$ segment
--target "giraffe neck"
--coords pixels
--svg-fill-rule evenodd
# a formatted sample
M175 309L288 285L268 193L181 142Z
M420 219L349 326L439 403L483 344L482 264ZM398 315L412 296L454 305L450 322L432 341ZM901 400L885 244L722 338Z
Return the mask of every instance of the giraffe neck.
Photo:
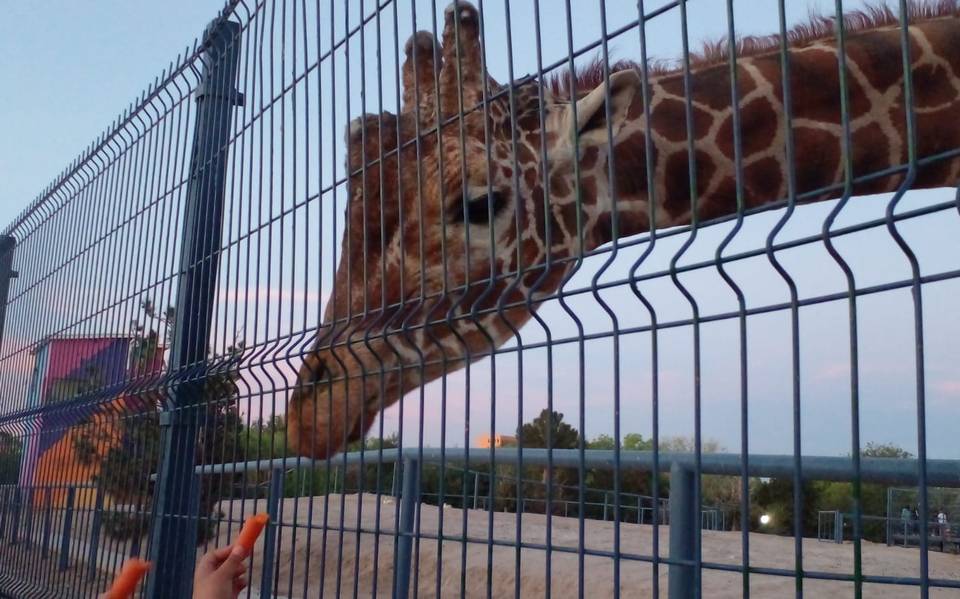
M580 159L586 173L581 182L586 247L588 251L611 241L650 230L647 170L651 165L656 227L676 226L736 213L738 207L730 69L726 63L694 69L691 78L693 161L688 149L684 84L681 73L652 77L650 111L653 154L648 161L642 97L635 97L629 115L637 115L619 131L615 140L613 182L609 181L606 151L590 149ZM835 40L828 39L789 51L791 118L787 120L778 52L741 58L736 62L742 157L741 192L745 209L793 198L802 203L842 197L847 173L841 112L841 85ZM846 43L846 79L849 131L849 164L854 196L893 191L905 182L909 158L899 29L888 27L850 35ZM923 21L910 27L916 155L919 160L960 149L960 18L952 17ZM919 165L909 186L914 189L956 186L960 180L960 156L949 156L931 163ZM873 175L898 166L904 169L878 177ZM792 164L786 150L792 143ZM793 124L788 137L787 122Z

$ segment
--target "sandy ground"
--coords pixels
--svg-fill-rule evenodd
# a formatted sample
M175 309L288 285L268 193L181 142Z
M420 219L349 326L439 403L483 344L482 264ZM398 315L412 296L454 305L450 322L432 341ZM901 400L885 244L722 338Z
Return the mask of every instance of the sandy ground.
M277 597L317 597L322 585L326 597L370 597L376 588L376 596L390 596L393 583L394 525L398 507L391 497L381 499L379 527L376 520L377 497L364 495L359 516L361 532L356 532L358 522L357 495L331 495L325 522L325 497L289 499L282 504L281 555L276 573ZM460 597L462 588L466 597L486 597L509 597L515 596L515 574L519 564L521 597L543 597L547 586L547 555L545 550L498 545L487 548L489 512L466 510L468 543L449 539L440 544L437 540L441 509L423 504L418 525L422 536L415 559L418 597ZM572 553L554 549L549 560L551 597L577 597L582 583L584 596L595 599L613 595L614 559L601 556L585 556L581 580L577 550L579 520L554 516L552 520L552 544L574 549ZM864 574L891 577L917 577L919 573L919 550L863 542ZM803 540L803 568L808 571L850 574L853 570L853 545ZM751 567L794 568L793 538L751 533L749 538ZM620 588L622 597L652 597L654 574L650 562L620 559ZM741 533L703 531L703 560L727 564L740 564ZM742 579L740 573L704 570L702 585L704 598L734 598L742 596ZM650 525L622 524L619 529L621 554L653 555L653 533ZM750 574L751 596L768 598L793 596L795 584L793 577ZM610 553L614 540L614 523L586 520L585 547ZM853 597L853 583L808 579L803 582L806 597ZM930 577L960 581L960 556L933 552L929 553ZM493 513L494 542L515 544L517 537L517 514ZM543 544L546 540L546 516L526 514L522 515L521 542ZM920 597L918 587L872 584L864 586L864 597L875 598ZM265 503L248 500L222 503L221 510L237 522L247 514L265 510ZM444 535L462 539L464 510L446 508L442 510ZM251 577L254 589L259 589L262 551L258 549ZM960 589L931 589L931 598L960 598ZM660 527L659 554L669 554L669 527ZM660 596L666 597L668 578L666 565L659 566ZM218 544L228 542L230 530L223 525ZM348 532L339 534L341 517Z

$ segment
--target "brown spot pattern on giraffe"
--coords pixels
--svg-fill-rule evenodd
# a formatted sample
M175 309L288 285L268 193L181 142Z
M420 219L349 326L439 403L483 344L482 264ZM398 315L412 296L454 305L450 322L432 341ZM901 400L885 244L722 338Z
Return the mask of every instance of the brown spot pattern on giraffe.
M823 188L837 182L835 174L838 170L841 156L840 141L834 134L820 129L804 127L794 127L795 161L794 169L797 192L804 193Z
M644 131L637 131L617 145L614 149L614 159L615 191L618 196L634 196L647 192L647 176L646 137Z
M882 170L888 166L889 143L880 124L872 123L854 131L851 137L853 173L855 177L859 177ZM854 189L856 193L878 193L887 189L890 181L888 177L874 179L857 184Z
M664 180L666 186L664 206L669 215L676 216L691 210L690 164L689 157L687 151L678 151L666 158ZM716 169L713 161L707 153L697 149L694 154L696 181L696 191L698 199L702 197Z
M687 129L686 102L677 99L669 98L657 103L651 115L651 121L656 132L670 141L678 142L687 140ZM691 106L693 129L693 137L699 139L706 135L713 122L713 117L705 111L695 106Z
M778 116L767 98L761 97L749 102L741 108L740 122L741 128L741 150L744 156L749 156L760 152L768 148L776 137L778 130ZM716 140L717 146L724 155L732 157L734 152L733 114L726 118L717 131Z
M766 157L744 167L744 182L745 198L748 206L753 207L766 202L777 200L783 183L783 176L780 163L775 157Z
M580 166L582 170L587 171L592 170L596 165L599 154L599 149L595 146L592 146L580 151Z
M714 191L709 194L698 206L699 217L703 220L708 220L724 216L736 211L737 204L736 191L736 183L734 179L730 177L726 177L717 185Z
M818 122L839 124L841 120L840 104L842 91L840 86L838 61L835 53L824 50L808 50L801 54L802 60L792 60L790 66L794 119L810 119ZM846 77L849 118L855 119L869 112L871 108L869 100L855 77Z
M950 71L941 65L926 64L915 68L912 73L914 94L914 104L917 109L932 108L940 107L952 102L956 102L958 98L957 90L952 87L949 83L951 75Z
M957 106L954 104L938 111L917 114L917 153L920 158L932 156L947 151L960 149L960 121L957 117ZM927 186L938 184L957 185L960 181L947 181L956 160L940 160L921 167L918 172L916 184Z
M693 93L694 100L716 110L728 110L732 105L732 92L729 66L725 64L711 67L696 72L695 80L696 84ZM738 65L737 72L737 86L738 98L742 98L756 89L756 84L743 67ZM682 95L682 79L678 78L680 93L677 95ZM671 87L679 87L675 85Z

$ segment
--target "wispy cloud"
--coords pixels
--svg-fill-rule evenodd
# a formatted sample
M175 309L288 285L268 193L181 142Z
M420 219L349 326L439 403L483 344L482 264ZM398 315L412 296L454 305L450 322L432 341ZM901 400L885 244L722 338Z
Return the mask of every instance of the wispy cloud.
M933 383L932 388L938 393L949 396L956 396L960 397L960 380L942 380Z
M303 288L291 288L261 285L257 286L220 289L217 298L219 302L309 302L316 302L325 303L329 297L329 291L308 290Z
M850 374L850 370L849 363L832 363L821 365L814 373L814 379L817 381L834 381L840 379L849 378Z

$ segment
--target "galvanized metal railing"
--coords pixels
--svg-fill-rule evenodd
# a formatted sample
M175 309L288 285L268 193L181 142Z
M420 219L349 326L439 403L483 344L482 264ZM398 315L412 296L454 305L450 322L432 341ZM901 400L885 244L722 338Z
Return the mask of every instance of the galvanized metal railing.
M408 597L412 570L412 545L416 535L413 515L424 496L414 482L423 466L441 463L504 466L518 463L520 452L527 465L546 465L550 452L557 467L579 464L583 458L589 467L612 468L613 451L587 450L582 458L575 450L558 450L501 448L493 452L447 448L383 449L382 463L402 464L402 484L399 488L363 490L357 492L379 496L392 495L399 498L400 525L397 531L398 549L393 566L398 575L394 596ZM694 594L690 583L694 567L730 571L730 565L695 561L694 550L697 506L693 503L692 454L661 453L658 460L662 472L669 472L671 492L667 510L670 533L670 555L658 559L670 569L670 597L680 599ZM260 597L271 595L278 548L276 541L278 528L286 526L280 516L280 503L285 495L284 476L286 472L327 467L326 461L285 458L225 464L198 465L194 472L202 477L214 474L269 472L269 489L266 499L267 511L271 516L260 574ZM70 498L63 512L63 525L55 540L51 535L52 507L48 503L41 516L42 532L38 535L32 533L37 516L21 514L25 489L9 485L0 487L0 540L10 526L10 540L38 544L47 556L52 542L58 541L60 570L67 569L72 554L71 525L76 512L72 498L78 488L95 488L88 485L69 486ZM862 481L902 485L916 483L917 460L874 458L861 461ZM853 460L838 457L804 457L803 474L809 480L850 480ZM793 466L792 456L751 456L751 475L759 477L787 477ZM960 460L932 460L928 465L928 479L932 485L960 488ZM80 559L92 573L96 571L104 506L98 502L92 510L93 522L85 556ZM740 471L741 466L738 454L708 454L701 457L703 474L722 475ZM654 465L653 453L645 451L623 451L619 465L628 470L651 471ZM843 541L844 515L834 511L819 513L818 528L822 533L824 513L832 522L832 541L839 543ZM354 451L337 460L337 469L371 463L371 457ZM852 580L852 576L839 576L835 573L807 570L805 576L835 580ZM896 584L917 584L917 579L877 576L866 580ZM934 579L932 585L947 588L960 588L959 581ZM577 551L575 547L552 544L552 551ZM524 547L546 551L548 545L525 542ZM765 574L792 576L792 572L766 569ZM22 525L26 530L22 540L18 534ZM448 540L459 540L455 535L444 535ZM479 543L483 540L463 538L468 542ZM30 489L25 492L31 496L38 489Z
M495 577L509 569L516 598L528 591L521 577L524 551L542 551L544 595L591 595L587 557L609 561L609 593L619 596L628 565L649 567L650 595L660 597L663 565L671 598L710 596L703 573L735 573L746 598L756 577L790 578L798 599L807 580L848 583L858 599L869 584L918 586L921 598L960 583L930 566L931 535L916 533L916 574L878 575L864 564L865 485L911 485L920 522L930 523L932 487L960 488L960 455L942 423L959 416L953 401L956 306L948 292L960 279L954 244L960 230L960 145L957 47L960 7L949 1L907 2L854 14L838 0L832 18L802 20L784 0L742 15L734 1L582 4L568 0L439 5L427 0L322 3L229 1L207 30L0 235L0 578L32 579L47 594L96 595L127 554L142 554L154 562L144 597L189 597L198 547L231 541L245 508L264 509L271 515L252 583L262 595L361 594L361 502L350 524L341 492L339 521L328 520L334 487L316 473L394 469L401 478L372 496L397 495L392 528L379 528L384 503L377 500L370 595L444 590L443 543L459 543L458 595L494 595ZM833 521L833 541L850 538L850 571L815 571L805 556L805 482L850 482L850 506L820 511ZM485 537L470 536L465 498L459 534L419 529L425 499L436 502L441 522L451 468L489 468ZM766 477L788 482L790 567L771 567L751 553L753 485ZM716 531L741 544L736 564L704 557L707 476L736 480L737 531ZM645 497L669 514L669 549L660 546L660 517L651 518L649 552L624 551L625 501ZM518 501L514 539L493 538L497 467L511 468ZM815 378L801 358L810 346L830 354L828 407L808 415ZM586 494L602 490L607 547L587 546ZM576 507L576 544L553 543L554 506ZM543 502L545 543L523 539L524 516ZM575 582L556 589L552 556L576 556ZM491 438L516 431L517 448L469 448L477 431ZM691 49L691 33L740 39L746 32L777 35ZM468 545L487 552L483 582L467 581ZM434 580L424 584L418 560L427 542L438 560ZM522 497L526 468L542 473L542 499ZM907 447L871 458L868 439L892 437ZM648 494L629 492L626 474L650 472ZM106 534L112 515L133 523L128 536ZM902 295L900 303L864 317L865 304ZM391 541L392 579L384 589L379 568ZM877 425L867 411L898 413L896 424ZM426 468L440 471L436 493L424 493ZM683 451L670 451L666 432L688 435ZM734 453L705 449L712 429ZM612 474L605 488L588 486L591 470ZM886 540L896 537L888 490ZM612 44L624 46L634 62L618 62ZM510 559L494 568L493 551L511 549ZM342 552L353 536L353 573ZM661 52L679 57L674 65L650 59ZM834 199L819 213L800 204ZM835 456L809 455L822 442ZM886 343L897 347L884 359L875 352ZM382 445L391 432L400 450ZM307 570L320 561L319 583Z

